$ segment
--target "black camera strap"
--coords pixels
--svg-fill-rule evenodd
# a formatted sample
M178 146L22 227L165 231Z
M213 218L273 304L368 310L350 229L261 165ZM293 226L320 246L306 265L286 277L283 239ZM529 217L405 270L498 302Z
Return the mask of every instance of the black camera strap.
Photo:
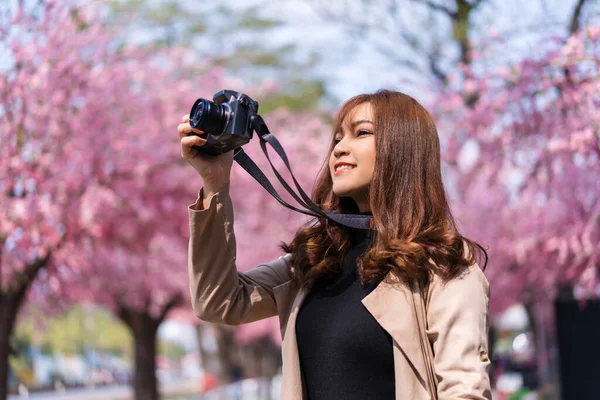
M286 207L295 211L308 215L318 217L322 215L313 212L297 208L289 204L284 200L281 197L268 179L260 169L241 147L234 150L234 158L239 165L243 168L280 203Z
M360 229L372 229L372 217L366 215L348 214L344 214L332 212L326 212L316 205L304 191L296 179L293 173L287 156L283 148L279 142L269 131L263 119L259 115L255 115L251 122L253 130L257 133L260 139L261 148L277 178L284 187L305 210L300 209L289 204L279 195L269 180L260 169L244 151L241 147L234 150L234 158L239 165L243 168L266 190L279 202L286 207L295 211L318 218L319 217L327 218L339 224L350 227ZM272 162L268 153L267 146L267 142L275 150L286 166L301 197L299 197L278 172Z

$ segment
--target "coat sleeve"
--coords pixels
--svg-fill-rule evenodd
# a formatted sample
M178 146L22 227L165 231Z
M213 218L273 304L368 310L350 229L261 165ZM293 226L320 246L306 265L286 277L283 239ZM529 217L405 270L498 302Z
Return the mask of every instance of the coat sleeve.
M194 313L201 319L210 322L235 325L254 321L277 315L278 311L273 289L292 280L291 255L287 254L267 263L259 265L246 272L238 272L236 268L236 243L233 226L234 216L232 204L229 194L229 183L212 196L208 208L202 210L203 189L201 190L197 201L188 207L190 234L188 254L188 264L190 291Z
M489 283L477 264L467 268L456 278L445 282L435 276L430 285L427 312L428 336L433 348L435 374L438 382L437 391L440 400L459 399L471 399L476 400L491 399L491 388L489 376L488 331Z

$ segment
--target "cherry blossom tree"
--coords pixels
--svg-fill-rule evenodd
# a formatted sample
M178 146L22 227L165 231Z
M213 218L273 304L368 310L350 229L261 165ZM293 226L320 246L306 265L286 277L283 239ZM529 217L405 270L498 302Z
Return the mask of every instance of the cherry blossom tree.
M466 216L474 227L483 223L492 234L486 238L498 251L495 261L507 267L491 269L499 272L498 281L507 283L507 275L516 274L509 280L554 295L558 285L565 281L584 283L590 291L597 281L599 227L597 221L599 212L597 175L600 168L598 93L600 86L599 64L600 28L591 26L573 35L565 45L558 37L540 54L511 65L496 66L484 72L467 71L468 79L460 89L444 93L437 105L442 130L450 134L446 154L449 162L457 167L461 173L460 181L463 200L480 202L476 208L468 206L468 210L475 210L477 218ZM462 106L465 92L477 93L478 101L471 107ZM488 228L489 218L498 222L502 213L510 224ZM486 200L477 199L479 193L486 193ZM482 176L488 187L481 189ZM496 243L507 243L499 249Z
M18 313L28 293L50 309L69 300L93 300L106 305L110 303L137 336L148 315L161 322L169 309L183 301L187 288L185 261L187 222L184 217L176 218L178 201L191 197L195 189L184 178L182 162L171 133L198 93L190 88L202 87L207 95L219 89L218 69L203 73L190 82L181 79L188 56L185 50L176 49L160 54L129 46L116 47L115 33L103 28L99 8L47 2L29 9L19 4L9 25L2 27L2 40L12 57L11 64L0 80L2 157L0 163L3 208L0 212L0 319L0 379L6 383L8 369L9 339ZM132 277L154 291L151 302L136 290L128 290L126 277ZM147 352L136 352L136 360L145 355L154 362L154 345L146 344L143 337L136 337L136 348L146 345ZM179 265L181 270L168 280L160 264ZM0 399L6 396L6 385L1 385ZM203 64L199 62L195 70L202 70ZM156 230L153 224L159 224L164 229ZM136 382L146 377L138 373ZM147 315L139 315L140 307Z
M2 28L2 42L6 44L14 60L0 81L2 101L1 137L4 144L0 164L3 208L0 212L1 268L0 380L6 381L9 340L18 312L27 295L51 308L74 301L94 301L114 311L131 330L135 341L136 375L134 386L137 398L157 398L154 364L156 329L170 310L179 305L190 311L186 265L188 228L185 207L194 200L202 180L181 161L175 127L197 97L211 97L213 93L225 87L247 92L260 101L278 88L268 81L257 87L234 78L222 79L222 71L196 59L186 49L164 49L157 53L117 42L118 34L101 26L101 9L48 2L29 10L19 5L9 25ZM241 169L235 168L232 194L236 207L242 270L280 255L273 237L283 240L297 219L272 199ZM317 118L294 117L283 111L272 116L272 130L283 129L291 159L321 147L315 144L322 126ZM271 320L255 324L241 337L272 335L275 326ZM314 173L315 159L308 157L295 164L300 180ZM264 169L267 165L255 150L254 156Z
M80 222L91 235L76 244L84 250L88 259L81 262L93 266L80 275L82 291L89 287L88 298L113 310L130 328L134 336L136 363L135 386L137 398L157 398L154 362L156 334L158 327L172 308L182 306L190 310L187 267L187 249L188 223L185 208L196 197L201 181L190 168L177 161L179 148L175 135L168 137L165 133L173 130L181 116L170 109L175 103L182 109L193 102L195 93L188 91L187 86L208 88L210 84L197 78L181 82L183 90L178 92L175 81L171 86L169 95L149 103L130 100L129 111L123 105L122 112L135 118L140 109L151 110L149 117L127 131L121 131L121 139L128 138L116 152L110 151L106 163L112 165L111 175L103 180L95 180L89 185L82 202ZM281 240L299 226L302 216L290 214L265 191L239 166L233 172L231 193L236 209L236 223L239 269L243 271L255 265L276 258L279 254L277 237ZM306 183L308 174L314 174L314 159L310 158L310 152L323 151L319 139L323 125L318 119L293 115L282 110L272 115L273 129L282 128L281 139L288 148L299 172L298 177ZM239 336L249 341L279 336L278 324L270 320L239 328ZM161 75L159 79L144 81L143 93L159 93L170 77ZM263 156L257 154L258 143L256 138L248 150L266 172L268 165ZM268 94L268 85L256 89L257 96ZM75 299L87 298L84 293L75 294Z
M101 65L106 53L107 38L96 25L84 27L80 14L69 14L68 8L58 8L49 3L28 13L22 4L17 7L11 21L1 27L1 42L8 54L7 61L9 65L0 77L0 140L2 144L0 151L0 181L2 205L0 211L0 381L6 382L8 370L9 339L19 310L34 280L38 280L40 294L57 288L59 275L64 272L57 268L57 257L69 258L71 254L61 253L63 246L79 232L77 211L87 184L98 168L92 155L95 148L101 148L103 139L103 120L91 117L101 103L100 99L90 106L84 101L102 83L94 80L94 72L90 66ZM6 398L6 384L0 386L0 398Z
M487 274L492 284L492 311L497 312L516 302L522 302L527 308L535 334L553 335L553 303L560 291L577 286L588 296L598 296L600 253L600 204L598 200L600 164L600 117L598 113L600 81L600 27L588 26L577 31L566 41L558 36L539 44L538 51L518 62L500 65L485 62L490 54L482 50L474 67L466 65L461 72L466 79L451 83L434 105L441 131L448 134L445 153L448 163L454 167L448 173L456 184L455 202L459 220L465 229L489 247L491 264ZM540 367L547 366L548 353L537 340ZM465 98L476 99L467 104Z

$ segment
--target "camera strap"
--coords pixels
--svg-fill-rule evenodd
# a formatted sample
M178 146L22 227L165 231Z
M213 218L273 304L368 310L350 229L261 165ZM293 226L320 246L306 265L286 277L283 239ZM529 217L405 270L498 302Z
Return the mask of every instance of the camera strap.
M266 124L260 115L256 115L252 117L251 126L260 138L260 145L275 175L282 185L305 210L292 206L282 199L269 180L260 169L244 151L241 147L234 150L234 160L243 168L268 192L279 202L286 207L298 212L315 217L327 218L339 224L350 227L360 229L372 229L372 217L366 215L348 214L344 214L333 212L326 212L316 205L304 191L296 179L293 173L287 156L279 141L270 133ZM277 171L270 158L266 144L268 143L275 150L284 163L292 178L300 196L294 191Z

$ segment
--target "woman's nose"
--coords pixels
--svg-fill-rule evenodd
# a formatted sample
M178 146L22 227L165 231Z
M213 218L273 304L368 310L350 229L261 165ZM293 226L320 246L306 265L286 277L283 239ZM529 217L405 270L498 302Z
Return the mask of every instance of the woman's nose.
M348 143L343 140L339 141L334 148L333 152L335 157L338 158L342 155L344 154L348 154L349 153L349 149L347 144Z

